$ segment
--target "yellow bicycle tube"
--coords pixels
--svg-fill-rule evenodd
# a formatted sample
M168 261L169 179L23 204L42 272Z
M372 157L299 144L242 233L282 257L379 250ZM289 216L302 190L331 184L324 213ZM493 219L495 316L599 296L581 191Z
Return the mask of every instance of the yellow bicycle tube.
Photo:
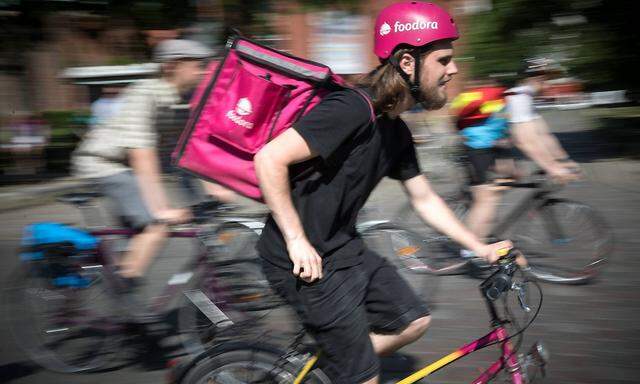
M414 383L419 380L434 372L463 356L465 354L461 351L456 351L450 354L431 364L396 383L397 384L410 384Z
M319 357L319 353L318 353L306 362L299 374L296 377L293 384L301 384L303 380L307 374L315 364L317 361Z
M396 383L397 384L412 384L463 356L465 352L458 350L446 356ZM294 384L301 384L303 380L318 360L320 354L317 354L307 361L297 376L293 383Z

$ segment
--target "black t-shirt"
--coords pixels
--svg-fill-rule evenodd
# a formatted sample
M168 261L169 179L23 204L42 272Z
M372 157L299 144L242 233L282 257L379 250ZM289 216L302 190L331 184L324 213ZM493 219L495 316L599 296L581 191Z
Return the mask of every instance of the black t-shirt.
M323 265L338 268L360 264L364 245L355 228L358 213L377 184L386 176L400 180L406 180L419 175L420 171L410 131L404 122L399 118L392 120L385 116L377 118L374 124L371 120L371 110L366 100L354 90L345 89L331 93L294 125L294 129L302 136L312 150L318 153L318 157L290 167L292 199L299 215L306 235L323 260ZM292 267L283 237L274 219L270 215L258 244L258 251L263 258L276 265L288 269Z

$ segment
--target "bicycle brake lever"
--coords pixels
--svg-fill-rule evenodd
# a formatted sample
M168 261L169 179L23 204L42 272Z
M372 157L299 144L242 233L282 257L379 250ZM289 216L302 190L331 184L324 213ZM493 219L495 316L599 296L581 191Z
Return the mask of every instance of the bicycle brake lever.
M517 295L519 303L521 307L524 311L528 313L531 312L531 308L525 303L526 297L526 286L522 285L523 284L514 283L513 285L513 289L517 291Z

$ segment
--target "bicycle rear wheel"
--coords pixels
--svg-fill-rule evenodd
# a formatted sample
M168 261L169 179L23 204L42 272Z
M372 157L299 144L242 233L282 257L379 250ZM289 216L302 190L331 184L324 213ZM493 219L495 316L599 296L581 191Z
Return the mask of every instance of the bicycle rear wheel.
M505 238L511 239L517 247L523 251L531 267L531 275L541 281L564 284L581 284L589 282L597 276L605 264L613 244L613 236L604 220L589 205L564 199L548 199L540 206L528 211L506 231Z
M8 324L17 344L33 361L50 370L65 373L73 373L94 370L102 367L115 357L120 329L111 319L115 310L113 304L104 287L102 276L99 272L83 276L89 284L85 286L62 286L56 283L39 268L32 266L27 266L14 274L15 278L5 290L5 303L9 309Z
M229 343L217 348L212 352L207 352L208 356L193 364L182 377L176 381L180 384L207 384L211 383L232 384L256 384L260 383L279 384L292 384L303 367L305 360L300 356L286 354L275 347L245 343ZM320 369L316 368L311 370L301 383L314 384L330 384L331 382Z

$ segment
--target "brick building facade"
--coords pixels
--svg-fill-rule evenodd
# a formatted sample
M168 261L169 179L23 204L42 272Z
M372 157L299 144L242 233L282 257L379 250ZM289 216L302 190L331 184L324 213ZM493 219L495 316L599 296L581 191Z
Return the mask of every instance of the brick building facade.
M132 25L122 22L114 24L103 18L85 13L59 13L49 15L44 21L43 38L38 44L27 52L19 52L23 67L16 71L0 71L0 83L3 94L0 103L0 114L6 115L18 111L70 110L87 107L89 100L87 90L70 84L59 76L64 69L75 66L100 65L122 63L123 58L128 62L145 61L149 50L139 38L140 34ZM281 40L275 45L296 55L313 59L315 54L323 60L322 52L317 49L317 44L323 44L322 39L331 38L331 35L318 37L318 26L313 23L324 15L323 11L304 8L289 0L283 1L273 0L271 7L271 28ZM372 51L371 31L378 11L395 0L364 0L354 13L360 25L360 33L353 31L348 43L343 42L342 46L347 48L350 43L359 53L357 57L364 56L361 63L354 63L363 72L375 67L378 62ZM452 11L463 31L464 21L456 12L466 0L442 0L437 3ZM210 6L200 6L198 12L206 17L220 17L221 13L216 10L216 2L212 1ZM459 92L464 79L464 67L461 66L459 75L452 81L449 91L453 94ZM2 52L4 62L11 61L16 52ZM456 45L456 53L460 55L464 42L463 38ZM326 57L331 58L331 46L328 45ZM176 36L175 32L167 31L172 33L161 35Z

